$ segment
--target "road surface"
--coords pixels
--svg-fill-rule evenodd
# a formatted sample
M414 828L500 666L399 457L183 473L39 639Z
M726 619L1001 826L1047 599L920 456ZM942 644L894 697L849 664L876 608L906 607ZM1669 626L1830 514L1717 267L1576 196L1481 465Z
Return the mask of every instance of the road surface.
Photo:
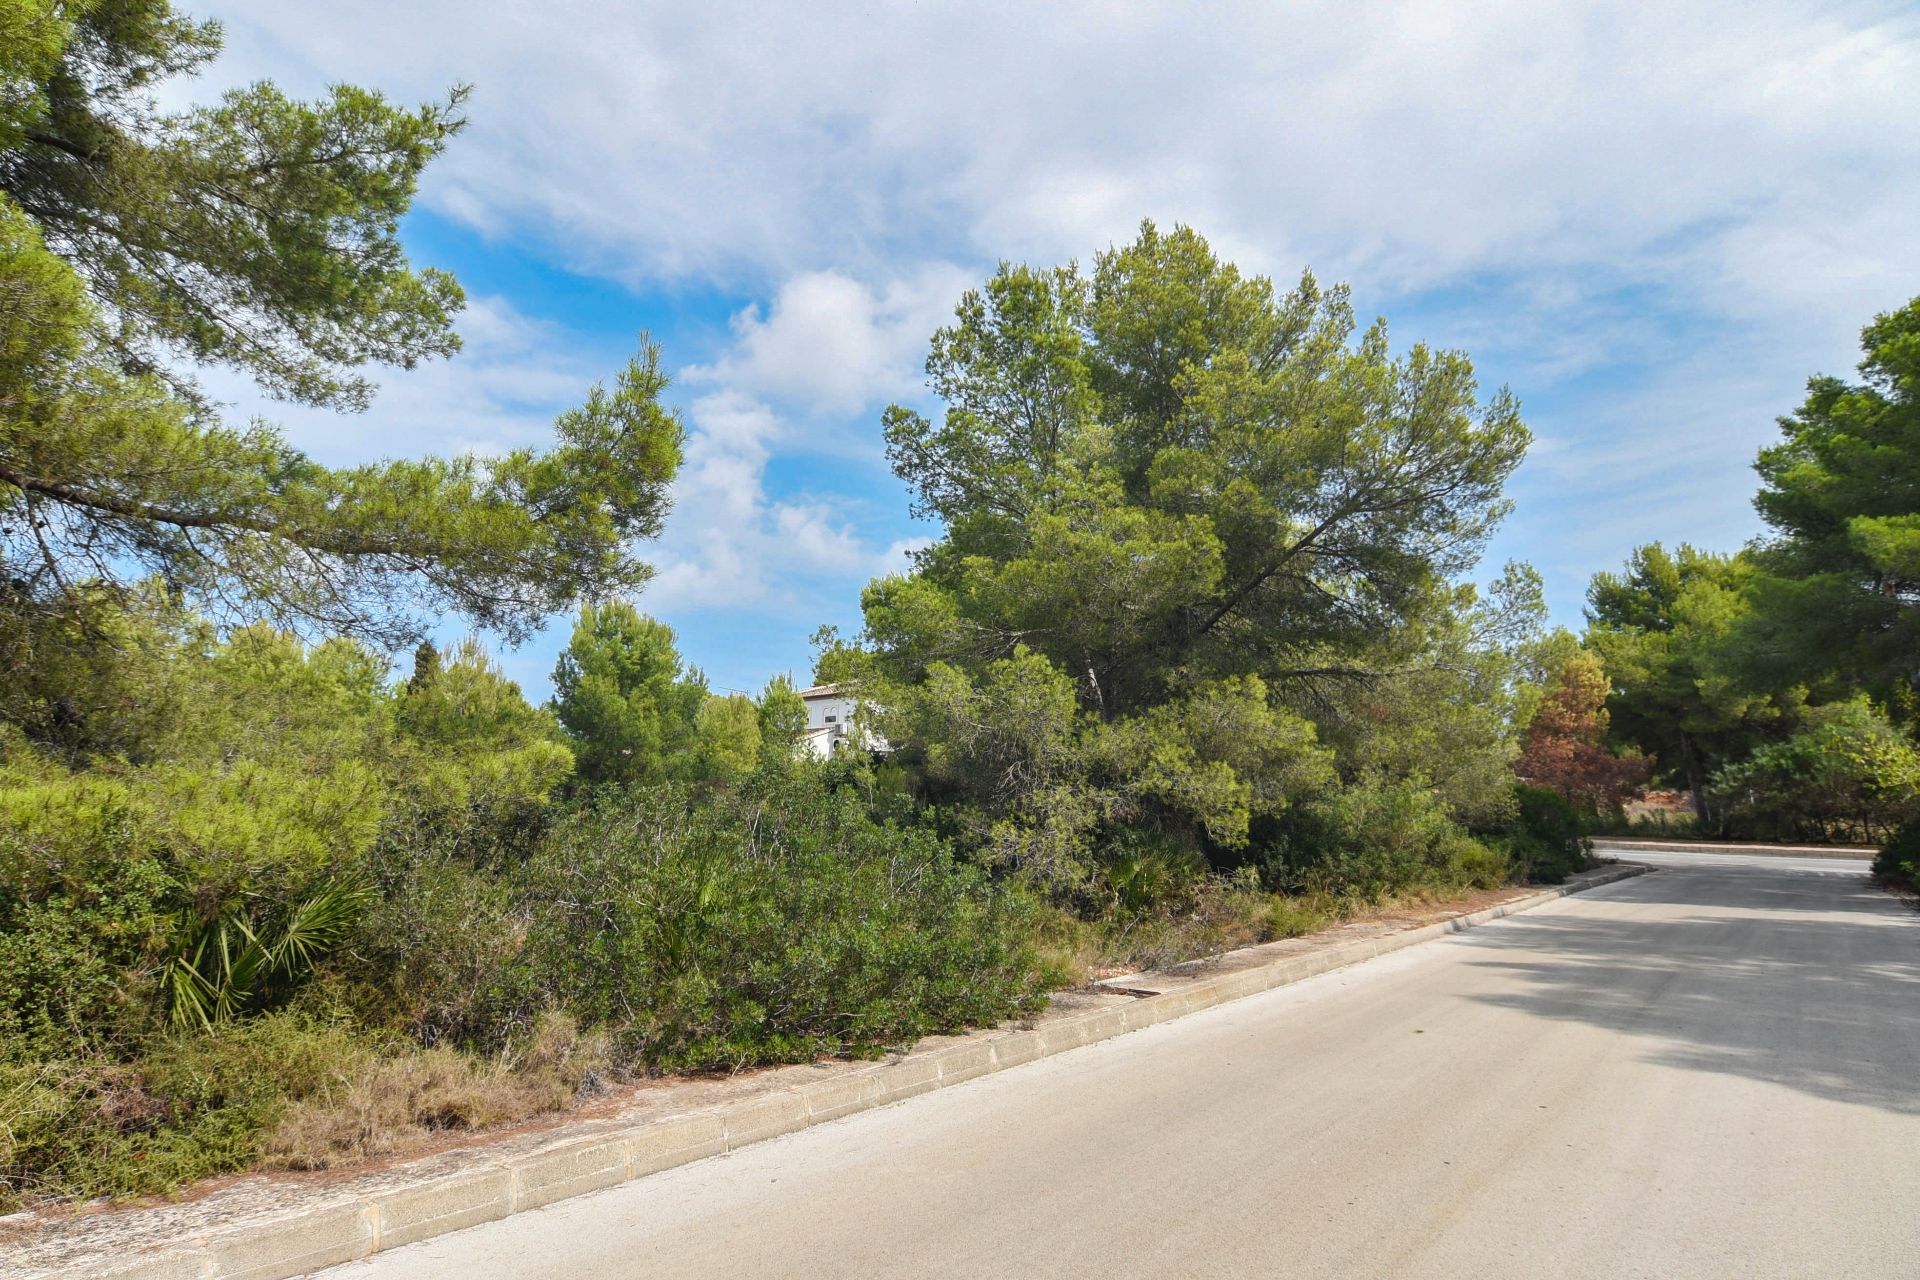
M330 1280L687 1277L1523 1277L1821 1277L1920 1277L1920 917L1868 885L1862 863L1646 853L1662 870L1383 959L718 1158L338 1268Z

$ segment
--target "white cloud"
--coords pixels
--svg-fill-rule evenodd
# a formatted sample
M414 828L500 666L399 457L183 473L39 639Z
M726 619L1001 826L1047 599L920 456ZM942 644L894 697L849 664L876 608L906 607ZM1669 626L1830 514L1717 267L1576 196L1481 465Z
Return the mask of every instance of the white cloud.
M482 227L534 225L588 264L640 280L703 272L773 279L834 265L866 277L906 259L1080 254L1126 232L1142 214L1186 219L1288 271L1303 257L1398 288L1515 261L1564 262L1647 254L1675 234L1717 234L1754 223L1793 229L1810 242L1844 227L1858 209L1914 207L1920 51L1914 15L1882 4L1768 0L1651 5L1623 0L1548 6L1514 0L1437 3L1025 4L628 6L564 0L534 10L502 2L345 0L325 6L258 3L235 15L236 72L267 68L311 82L346 77L420 94L467 77L478 83L473 126L429 180L427 200Z
M815 411L849 413L889 399L916 394L921 381L920 362L931 330L950 318L960 293L975 282L972 273L947 264L930 264L876 289L837 271L806 272L786 279L767 308L751 304L732 318L736 345L716 364L688 368L688 380L723 385Z
M1142 215L1199 226L1227 256L1285 279L1309 263L1326 279L1352 278L1362 307L1395 309L1439 288L1463 295L1436 338L1465 346L1536 405L1583 381L1631 384L1562 394L1540 424L1551 442L1517 480L1519 534L1552 542L1567 574L1582 574L1668 522L1721 538L1750 530L1748 461L1808 372L1850 368L1859 324L1920 288L1920 165L1920 14L1888 0L1604 0L1548 5L1520 0L989 3L623 6L604 0L416 0L205 2L228 19L231 54L214 72L239 81L267 74L304 93L341 79L416 98L473 80L472 126L427 175L423 203L486 234L509 234L575 266L644 288L713 286L766 301L737 315L731 348L687 374L702 396L658 599L774 599L790 576L868 553L833 497L770 498L766 480L803 421L817 450L825 418L910 392L925 339L963 286L1001 257L1055 263L1126 237ZM587 381L563 350L541 358L463 358L446 384L395 378L379 409L457 440L510 441L529 429L521 405L546 379Z
M788 431L768 406L736 390L723 390L695 399L689 410L690 432L665 536L650 554L659 571L645 593L645 607L662 614L704 609L821 609L820 584L829 580L842 595L875 574L898 566L898 545L879 550L864 539L843 506L852 499L827 494L781 499L770 496L764 483L767 466Z

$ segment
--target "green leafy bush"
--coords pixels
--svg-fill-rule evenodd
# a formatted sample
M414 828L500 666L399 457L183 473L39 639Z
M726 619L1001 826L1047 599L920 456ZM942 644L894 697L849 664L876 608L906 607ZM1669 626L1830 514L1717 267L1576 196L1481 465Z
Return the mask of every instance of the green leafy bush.
M1523 878L1540 883L1557 884L1592 865L1583 821L1570 802L1558 792L1549 788L1521 785L1514 788L1514 822L1504 844Z
M729 1069L826 1053L871 1053L934 1031L988 1023L1039 1004L1043 986L1037 958L1021 925L1022 901L955 860L935 834L874 822L853 791L823 788L809 768L792 768L761 774L738 792L696 807L683 787L664 786L631 793L559 825L527 869L528 956L541 996L612 1033L620 1061L647 1070Z
M206 922L196 922L190 915L161 976L172 1024L178 1027L206 1027L280 1003L349 932L368 904L366 886L351 881L327 880L286 909L257 920L245 904L223 912Z
M1435 792L1410 782L1363 779L1291 810L1276 826L1264 858L1267 882L1278 891L1320 893L1375 902L1397 893L1420 889L1492 888L1507 881L1512 868L1504 852L1471 837L1450 815Z
M1735 833L1766 839L1869 841L1889 836L1905 822L1920 817L1920 749L1881 712L1863 697L1807 710L1803 726L1788 739L1756 748L1747 758L1722 768L1713 778L1712 790Z
M532 1029L541 1000L523 956L530 896L523 872L530 850L540 845L537 833L508 860L480 865L464 856L461 842L447 837L393 843L378 852L374 861L375 899L351 948L358 961L352 988L339 993L366 1022L390 1022L424 1045L482 1045L492 1048Z
M157 862L132 856L119 865L106 867L82 883L26 894L18 882L0 883L0 1063L18 1064L35 1060L109 1052L139 1036L157 1012L157 994L151 972L174 924L166 903L174 887Z
M1194 886L1208 874L1204 856L1197 850L1161 832L1140 828L1122 828L1107 840L1102 875L1110 908L1136 918L1191 892Z
M1920 821L1909 821L1901 826L1877 853L1872 865L1872 873L1880 880L1920 894Z

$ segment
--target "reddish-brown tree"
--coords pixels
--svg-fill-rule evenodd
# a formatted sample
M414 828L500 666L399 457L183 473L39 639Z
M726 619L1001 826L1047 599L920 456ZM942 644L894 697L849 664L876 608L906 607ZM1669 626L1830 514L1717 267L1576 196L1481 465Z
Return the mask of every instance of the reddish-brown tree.
M1571 656L1551 678L1538 708L1528 726L1522 753L1515 767L1520 777L1530 784L1554 789L1582 812L1597 813L1614 811L1651 776L1653 760L1638 755L1620 756L1605 745L1609 717L1604 705L1611 687L1597 657L1583 651Z

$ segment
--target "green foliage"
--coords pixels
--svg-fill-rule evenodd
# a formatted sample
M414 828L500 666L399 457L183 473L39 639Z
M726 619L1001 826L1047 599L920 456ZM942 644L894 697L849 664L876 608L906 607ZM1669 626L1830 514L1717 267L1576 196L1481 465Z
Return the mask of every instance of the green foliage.
M1755 503L1774 536L1734 556L1709 555L1686 546L1671 554L1657 543L1636 550L1623 573L1597 575L1591 587L1587 643L1602 659L1616 691L1610 701L1613 738L1651 752L1663 778L1690 788L1708 831L1776 838L1866 840L1887 833L1904 822L1913 803L1912 729L1920 699L1920 666L1915 666L1920 570L1913 531L1920 502L1920 306L1918 300L1865 327L1860 383L1816 377L1801 408L1780 422L1782 441L1758 455L1762 487Z
M179 614L155 583L123 596L96 588L83 589L51 608L15 596L0 603L0 723L15 726L43 749L73 763L97 756L141 759L181 713L183 657L203 650L212 641Z
M1742 637L1752 618L1753 558L1748 554L1716 555L1682 544L1675 553L1656 543L1634 549L1622 573L1598 573L1590 586L1586 646L1600 657L1614 690L1607 701L1613 742L1639 748L1654 758L1660 776L1693 792L1697 804L1705 804L1707 780L1716 769L1741 757L1778 728L1803 698L1797 690L1771 690L1753 678Z
M387 826L405 821L416 839L451 839L471 857L484 857L523 840L542 820L550 796L573 776L574 760L551 709L532 707L476 640L468 638L452 649L451 662L416 663L415 677L393 693L396 768L391 777L404 791Z
M221 51L220 26L175 13L167 0L94 0L76 5L10 0L0 15L0 192L34 219L115 320L107 337L114 362L125 367L165 368L164 353L240 366L277 394L313 403L363 406L371 385L351 370L370 361L407 367L458 349L451 319L463 303L459 288L446 273L410 267L397 236L423 170L462 126L463 88L442 103L405 111L368 90L338 84L318 103L296 103L267 82L227 91L218 105L171 113L154 110L151 95L170 79L199 72Z
M1369 680L1339 683L1310 705L1323 743L1333 750L1347 779L1370 776L1405 779L1431 788L1454 819L1472 828L1496 825L1507 813L1520 735L1536 711L1547 679L1545 663L1556 642L1541 634L1545 611L1539 575L1527 566L1510 562L1484 592L1469 584L1439 598L1418 637L1421 652L1404 666Z
M1520 785L1514 788L1514 822L1504 847L1527 880L1555 885L1592 865L1585 825L1579 814L1564 796L1550 788Z
M1417 889L1491 888L1506 882L1513 870L1503 851L1470 837L1451 819L1439 798L1430 790L1411 783L1364 779L1294 809L1275 825L1262 853L1267 882L1279 889L1379 901L1391 895Z
M164 720L127 715L118 698L77 711L73 731L82 740L117 739L124 754L77 759L37 749L16 727L0 728L0 918L6 925L0 970L9 974L0 1022L15 1037L76 1052L96 1031L103 1045L122 1041L171 1006L186 1015L221 1016L277 999L323 944L338 939L350 895L338 886L364 880L383 841L432 838L475 858L536 822L552 791L570 776L570 758L549 715L529 706L474 645L464 645L427 680L392 688L383 659L346 640L310 646L260 627L242 630L214 645L196 625L146 613L119 619L134 675L154 665L164 672Z
M0 507L6 527L0 546L22 603L72 599L86 580L123 584L130 570L158 575L225 621L262 617L389 641L416 638L422 613L454 610L516 638L576 598L636 587L650 572L625 549L628 541L657 534L680 449L681 425L657 403L667 382L651 347L623 373L613 391L595 387L584 406L558 419L555 446L544 454L527 448L486 462L474 458L392 461L342 469L321 468L262 424L238 430L201 421L153 380L109 368L99 347L97 318L73 292L57 290L62 269L18 212L0 201L0 291L14 304L0 309L0 351L15 354L0 370Z
M1882 846L1875 856L1872 866L1872 874L1884 883L1902 888L1910 893L1920 894L1920 820L1909 819L1902 824Z
M169 1019L177 1028L206 1027L279 1004L310 973L319 959L338 945L365 910L369 894L363 885L330 879L284 910L260 922L246 906L230 908L205 923L186 918L184 931L160 978L169 1006Z
M1764 744L1744 759L1720 769L1711 786L1733 825L1744 834L1773 839L1872 841L1884 838L1920 814L1920 749L1862 696L1807 711L1800 728L1783 741Z
M1138 917L1169 902L1204 878L1208 867L1197 851L1167 837L1164 833L1129 829L1117 834L1108 847L1103 879L1115 907L1125 915Z
M710 696L701 705L695 719L694 769L698 777L717 780L736 779L752 771L758 762L761 748L760 711L750 698L740 694Z
M801 1060L819 1053L871 1053L934 1031L990 1022L1036 1005L1042 991L1036 963L1021 935L1019 901L956 861L934 834L874 823L854 792L826 790L809 769L770 774L712 804L693 806L678 788L649 788L563 824L541 850L528 870L528 956L541 988L587 1023L607 1026L624 1060L650 1070L732 1069L763 1062Z
M158 1001L148 977L174 926L174 882L156 859L136 855L88 859L84 867L60 862L55 850L23 848L12 841L9 873L0 879L0 1063L13 1064L110 1052L134 1041L156 1016ZM94 839L111 841L116 848L138 847L131 831L124 829L125 810L111 816L96 809ZM43 862L32 854L54 854Z
M1910 698L1920 687L1920 531L1920 303L1919 297L1902 308L1877 317L1861 333L1860 384L1828 376L1811 379L1803 406L1780 422L1782 441L1760 453L1756 466L1763 484L1755 505L1776 535L1761 548L1750 648L1774 683L1827 681L1862 689L1879 699Z
M807 706L790 678L783 674L772 678L763 691L757 710L761 744L769 754L789 755L806 730L808 719Z
M425 616L452 610L516 638L576 599L636 588L650 574L628 545L659 532L683 429L658 402L667 382L650 343L616 380L556 421L554 445L493 458L422 459L326 469L292 447L269 425L223 426L177 377L166 352L242 365L275 391L309 401L360 405L368 385L345 370L373 359L406 365L453 348L448 312L459 296L449 277L408 269L393 234L418 172L449 130L445 111L397 112L368 92L341 86L323 109L298 106L265 84L232 93L222 107L170 118L137 104L150 80L192 68L211 54L216 29L177 20L160 0L102 0L33 28L64 44L57 67L40 60L0 92L28 117L0 130L0 549L9 585L0 613L80 607L87 593L157 575L220 622L260 620L394 642L417 639Z
M373 859L374 899L351 946L357 985L338 993L370 1024L396 1026L422 1045L482 1046L490 1050L533 1028L541 1003L528 967L520 960L526 929L523 867L544 836L544 829L518 831L504 856L477 861L455 840L429 830L381 844Z
M555 712L574 743L581 777L594 782L654 781L687 775L695 745L698 716L709 695L703 677L683 666L671 628L621 601L583 607L553 674Z
M1538 580L1516 569L1487 603L1447 580L1471 565L1505 506L1499 491L1528 441L1512 400L1502 392L1482 403L1465 357L1421 347L1393 357L1382 324L1359 333L1342 288L1324 292L1309 275L1288 294L1219 260L1198 234L1145 225L1135 242L1096 256L1092 271L1005 266L934 336L927 373L946 407L938 422L898 405L885 414L889 457L916 494L915 510L945 523L944 538L918 555L915 573L874 582L864 595L866 652L824 638L822 667L861 684L926 795L991 865L1013 867L1062 896L1086 896L1119 829L1160 829L1225 865L1240 857L1252 826L1364 769L1441 791L1462 817L1500 808L1514 743L1505 713L1515 681L1503 631L1537 614Z

